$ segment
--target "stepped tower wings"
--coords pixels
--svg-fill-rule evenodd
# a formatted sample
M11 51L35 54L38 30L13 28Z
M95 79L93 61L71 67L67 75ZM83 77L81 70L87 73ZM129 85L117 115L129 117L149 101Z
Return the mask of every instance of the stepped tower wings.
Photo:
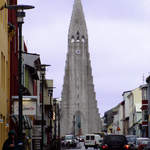
M79 32L81 36L84 36L87 40L88 35L87 34L87 29L84 15L82 6L81 1L82 0L75 0L74 4L73 9L71 20L70 26L69 29L69 33L68 38L71 39L72 37L76 37L77 39L76 35L76 32Z

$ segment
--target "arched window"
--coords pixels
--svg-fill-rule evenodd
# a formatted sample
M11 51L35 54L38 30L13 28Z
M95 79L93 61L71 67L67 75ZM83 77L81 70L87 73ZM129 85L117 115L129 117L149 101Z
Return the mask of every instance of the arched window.
M73 35L71 38L71 42L72 44L75 40Z
M80 34L78 30L77 33L77 42L80 41Z
M82 41L84 44L85 40L85 37L83 35L82 37Z

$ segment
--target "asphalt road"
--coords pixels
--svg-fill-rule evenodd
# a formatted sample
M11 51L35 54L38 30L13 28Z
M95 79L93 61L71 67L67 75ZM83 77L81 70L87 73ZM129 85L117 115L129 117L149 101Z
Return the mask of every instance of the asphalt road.
M62 150L86 150L85 147L84 148L84 143L82 142L78 144L76 148L72 148L66 149L68 148L62 148ZM87 150L98 150L100 149L89 148Z

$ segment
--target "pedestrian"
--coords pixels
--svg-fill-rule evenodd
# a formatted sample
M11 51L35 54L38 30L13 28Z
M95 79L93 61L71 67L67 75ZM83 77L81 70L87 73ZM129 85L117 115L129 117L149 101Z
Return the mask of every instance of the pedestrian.
M2 150L16 150L17 143L15 135L15 131L14 130L10 130L8 134L8 140L7 138L5 142L4 142Z
M23 144L23 150L28 150L29 148L28 137L27 139L26 134L23 130L22 136Z

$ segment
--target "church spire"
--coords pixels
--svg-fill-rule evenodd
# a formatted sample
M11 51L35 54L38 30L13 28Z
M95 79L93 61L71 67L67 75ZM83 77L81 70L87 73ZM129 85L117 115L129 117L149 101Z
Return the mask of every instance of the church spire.
M68 35L70 39L72 36L76 36L77 32L78 33L86 38L87 38L87 29L84 15L82 6L81 1L82 0L74 0L73 12L72 13L71 21L69 29L69 35Z

